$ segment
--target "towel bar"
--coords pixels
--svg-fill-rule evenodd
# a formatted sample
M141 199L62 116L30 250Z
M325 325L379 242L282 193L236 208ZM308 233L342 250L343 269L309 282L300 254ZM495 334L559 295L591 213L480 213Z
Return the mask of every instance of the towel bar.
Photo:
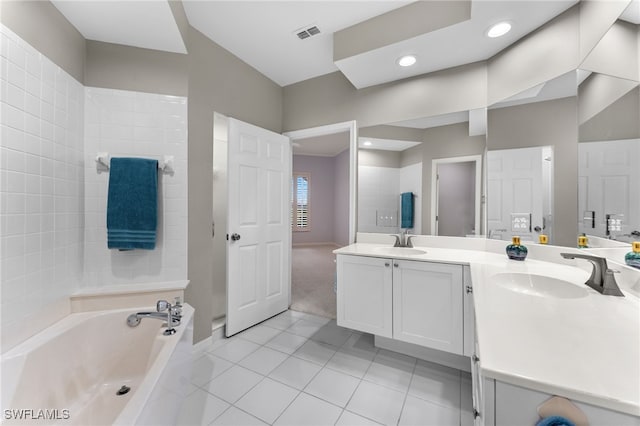
M101 152L97 154L97 155L95 160L97 164L98 171L109 170L110 157L108 152ZM161 161L158 161L158 169L165 173L170 173L174 171L173 165L174 161L174 156L165 155Z

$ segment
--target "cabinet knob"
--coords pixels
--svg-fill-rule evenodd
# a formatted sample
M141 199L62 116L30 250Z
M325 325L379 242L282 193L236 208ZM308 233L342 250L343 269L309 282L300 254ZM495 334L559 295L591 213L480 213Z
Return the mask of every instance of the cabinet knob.
M475 408L473 413L474 419L478 418L480 416L480 412L478 412Z
M473 289L472 286L468 285L466 285L465 289L467 294L469 294L473 293Z
M394 265L393 266L397 268L398 266L399 268L399 264L398 263L394 263Z
M473 356L472 354L472 360L475 364L476 363L479 361L479 357L476 357L478 356L474 354Z
M385 262L385 267L389 267L390 265L390 263L389 262Z

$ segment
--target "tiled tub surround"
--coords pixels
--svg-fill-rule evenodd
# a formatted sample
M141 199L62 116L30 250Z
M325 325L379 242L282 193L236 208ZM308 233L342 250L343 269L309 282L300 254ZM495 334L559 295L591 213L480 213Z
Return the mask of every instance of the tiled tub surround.
M85 91L85 221L85 286L92 287L119 284L184 280L187 276L187 99L183 97L87 87ZM158 231L156 248L152 251L144 250L123 251L108 250L106 240L106 212L109 172L97 166L95 160L97 152L108 152L111 157L138 157L153 158L161 161L166 155L174 157L174 171L169 173L159 172L158 180L159 188Z
M187 276L187 99L182 97L85 87L7 28L0 24L0 91L1 121L0 158L1 313L2 351L6 351L70 313L69 297L80 289L126 284L184 281ZM166 156L174 156L174 172L159 174L160 205L157 247L152 251L120 252L106 249L106 207L108 172L97 170L95 159L98 152L109 152L111 156L129 156L162 159Z
M2 350L6 350L69 313L69 296L81 286L83 269L84 187L83 152L83 86L60 68L5 27L0 24L1 47L0 51L1 121L0 155L1 283L1 314Z
M600 407L634 416L640 421L640 315L640 273L623 265L609 264L621 272L615 276L626 297L603 296L583 284L589 276L592 267L586 261L562 259L559 253L577 251L578 249L530 244L530 254L525 262L509 261L504 253L504 247L509 242L475 239L418 236L413 239L414 246L424 250L426 254L399 257L405 259L470 265L474 299L477 337L481 373L484 377L549 394L555 394ZM509 290L495 284L492 276L501 273L534 274L557 278L573 284L585 293L584 297L568 299L530 295ZM337 250L341 254L380 257L390 257L377 250L382 245L376 236L358 234L358 240L369 242L356 244Z
M153 310L148 306L135 308L72 314L24 342L2 356L2 418L6 420L6 410L19 409L57 409L62 417L62 410L68 410L69 420L63 423L76 425L115 424L127 425L140 424L175 424L182 402L188 391L192 357L193 307L183 304L182 324L176 327L176 335L163 336L164 322L152 319L143 319L136 328L127 327L126 319L131 313ZM119 396L115 393L124 385L132 389L125 395Z
M373 336L337 326L333 320L293 311L287 311L233 337L198 346L194 359L191 390L184 403L178 424L185 425L335 425L473 425L470 376L466 373L374 347Z

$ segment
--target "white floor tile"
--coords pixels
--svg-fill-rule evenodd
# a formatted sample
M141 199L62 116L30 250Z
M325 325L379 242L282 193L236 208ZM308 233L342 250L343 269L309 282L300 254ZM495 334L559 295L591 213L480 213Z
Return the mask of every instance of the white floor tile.
M320 370L322 367L315 363L294 357L289 357L272 372L269 377L300 390L302 390Z
M212 352L214 355L232 362L236 363L251 353L258 349L261 345L238 338L231 341L220 347Z
M340 417L336 423L336 426L375 426L380 424L371 420L351 412L345 410Z
M282 330L285 330L290 327L297 322L300 318L293 317L289 315L283 316L285 314L281 314L266 321L262 323L263 325Z
M444 374L433 369L421 368L417 368L413 376L409 390L409 394L434 403L454 408L459 410L461 402L461 391L460 393L461 381L460 376L456 377L449 374Z
M322 324L305 319L301 319L288 328L286 331L290 333L309 338L311 337L323 327L323 324Z
M311 426L315 425L320 426L333 425L341 414L342 409L305 393L301 393L276 421L274 425L307 426Z
M241 333L240 333L238 337L262 345L266 343L277 335L281 333L282 330L264 325L256 325Z
M220 426L260 426L267 424L253 416L235 407L231 406L231 407L218 417L211 425Z
M404 393L369 382L362 381L355 392L347 406L347 410L355 413L383 424L395 425L399 419L405 397Z
M312 314L306 313L302 313L302 315L301 319L304 319L308 321L323 325L328 323L333 320L329 318Z
M412 370L406 365L401 363L395 364L383 364L374 361L370 366L363 379L386 387L392 388L401 392L406 392L411 382L412 374Z
M265 347L262 347L255 351L239 362L239 365L266 376L270 373L286 359L290 356L279 351Z
M325 368L320 371L307 386L303 391L321 399L344 408L361 380L352 376L339 372Z
M289 405L299 393L299 391L290 387L268 378L266 378L240 399L235 405L239 408L270 424L272 424Z
M345 344L353 332L349 329L338 326L335 322L335 320L333 320L322 326L311 338L316 341L325 343L330 344L334 346L340 347Z
M233 403L235 402L263 379L263 376L239 366L234 366L211 381L207 386L205 390L214 395L228 402Z
M233 363L210 354L206 353L194 360L191 378L191 382L198 386L202 386L233 366Z
M289 333L283 332L278 335L269 341L265 346L288 354L292 354L307 341L307 338Z
M186 397L182 406L178 419L178 424L183 425L205 425L211 422L229 407L229 404L200 389Z
M301 319L305 318L308 314L302 312L291 310L287 310L289 311L286 311L281 314L280 315L284 317L288 317L292 318Z
M379 350L374 345L374 340L373 335L356 332L352 334L342 347L341 346L340 351L349 353L353 353L364 356L369 356L372 360Z
M327 367L362 379L372 362L373 354L346 353L338 350L325 366Z
M333 356L336 352L338 348L330 345L309 340L305 344L300 347L293 355L300 358L323 365L325 365Z
M452 426L460 424L460 411L449 407L446 407L408 395L398 424L404 426L404 425L411 426L417 425L432 426Z
M380 349L375 356L374 361L375 362L387 365L394 366L402 365L404 370L413 370L417 362L416 358L406 355L384 349Z

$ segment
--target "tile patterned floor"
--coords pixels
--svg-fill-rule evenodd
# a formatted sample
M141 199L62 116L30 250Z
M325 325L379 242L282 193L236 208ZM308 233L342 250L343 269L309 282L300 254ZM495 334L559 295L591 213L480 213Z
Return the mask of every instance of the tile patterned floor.
M374 347L372 336L340 327L333 320L293 311L287 311L231 338L218 340L195 352L190 392L183 405L178 425L296 425L400 425L469 426L473 424L470 376L466 373Z

